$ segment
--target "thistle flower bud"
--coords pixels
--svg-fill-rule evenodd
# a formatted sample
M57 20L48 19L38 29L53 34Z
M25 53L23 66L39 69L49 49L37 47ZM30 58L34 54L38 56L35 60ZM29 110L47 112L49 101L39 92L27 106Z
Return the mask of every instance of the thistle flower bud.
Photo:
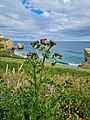
M28 57L35 58L35 59L39 58L37 52L34 52L30 51L27 55Z
M37 40L33 42L30 42L31 45L35 45L40 42Z
M58 53L54 53L52 57L52 58L59 57L61 60L63 56L62 56L60 52L56 52Z
M47 43L47 39L45 37L44 39L40 39L40 43L44 45L48 44Z
M55 45L57 45L55 44L57 43L52 40L51 40L47 43L51 46L49 47L53 47Z
M62 56L60 52L56 52L58 53L55 53L55 57L60 56Z

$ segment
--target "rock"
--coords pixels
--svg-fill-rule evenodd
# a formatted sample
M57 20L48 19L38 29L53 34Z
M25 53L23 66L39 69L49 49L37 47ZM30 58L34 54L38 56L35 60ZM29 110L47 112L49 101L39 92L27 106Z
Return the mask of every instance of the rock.
M4 38L4 35L0 34L0 38Z
M85 48L84 51L84 61L90 64L90 48Z
M4 45L4 50L12 50L14 43L12 40L8 39L4 39L6 38L2 39L2 41L0 43Z
M9 49L13 49L14 42L11 40L7 40L6 43L6 48Z
M23 52L19 55L22 57L24 57L24 53Z
M80 63L78 66L79 67L77 68L82 67L83 63Z
M18 43L18 49L23 49L24 47L23 43Z

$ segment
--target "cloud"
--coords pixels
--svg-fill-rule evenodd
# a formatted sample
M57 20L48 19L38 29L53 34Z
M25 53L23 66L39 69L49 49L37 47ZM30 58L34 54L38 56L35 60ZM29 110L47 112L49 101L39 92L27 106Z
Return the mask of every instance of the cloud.
M66 3L70 2L70 0L63 0L64 3Z
M4 8L5 6L2 4L0 4L0 8Z
M15 1L7 0L2 0L4 1L0 1L0 33L2 33L7 37L23 39L23 38L30 39L37 39L44 36L49 38L52 39L60 40L61 39L73 39L78 38L79 40L82 39L86 39L90 40L90 26L90 1L88 0L84 0L80 1L76 0L75 1L69 0L13 0Z

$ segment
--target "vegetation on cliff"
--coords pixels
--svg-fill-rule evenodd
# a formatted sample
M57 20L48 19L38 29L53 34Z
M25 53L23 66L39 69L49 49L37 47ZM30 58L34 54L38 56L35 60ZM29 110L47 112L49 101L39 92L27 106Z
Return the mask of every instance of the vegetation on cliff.
M0 57L5 57L16 58L23 58L19 56L17 56L16 53L15 55L13 50L6 50L8 51L4 50L1 50L0 53ZM3 59L4 59L5 58L3 58Z
M0 42L3 41L8 41L10 39L6 38L0 38Z

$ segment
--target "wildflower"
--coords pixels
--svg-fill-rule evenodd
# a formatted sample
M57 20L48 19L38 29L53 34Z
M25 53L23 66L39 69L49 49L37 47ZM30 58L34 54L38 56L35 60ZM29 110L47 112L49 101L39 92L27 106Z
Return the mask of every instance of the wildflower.
M31 51L26 55L29 57L37 59L38 57L38 56L37 52L33 52Z
M35 45L40 42L37 40L33 42L30 42L31 45Z
M66 105L66 108L68 108L68 105Z
M53 47L55 45L57 45L55 44L57 43L52 40L51 40L47 43L51 46L49 47Z
M58 53L55 53L55 57L60 56L62 56L60 52L56 52Z
M38 40L35 41L30 43L32 46L33 47L36 49L37 49L41 46L40 45Z
M63 59L61 58L63 57L60 52L56 52L58 53L54 53L52 57L52 58L57 57L59 57L59 59Z
M47 45L47 39L45 37L44 39L40 39L40 43L44 45Z
M74 109L77 110L77 108Z

